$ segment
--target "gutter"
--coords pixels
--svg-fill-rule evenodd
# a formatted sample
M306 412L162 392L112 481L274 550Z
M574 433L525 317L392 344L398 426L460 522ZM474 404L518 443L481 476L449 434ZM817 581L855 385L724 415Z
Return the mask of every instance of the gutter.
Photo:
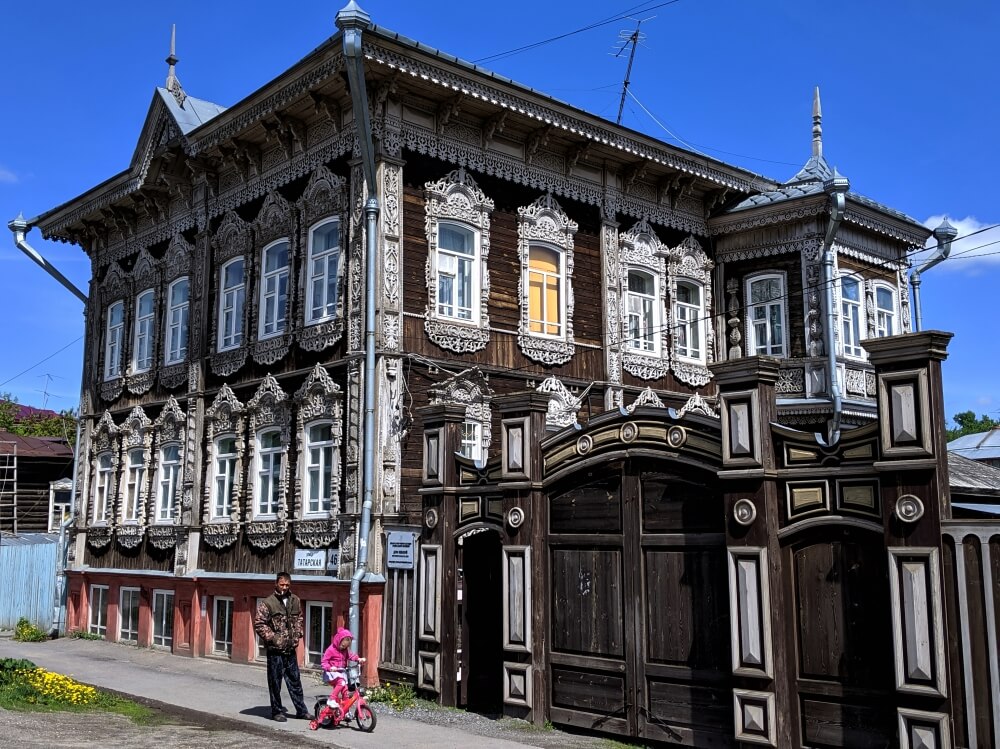
M949 257L951 249L951 244L957 235L957 229L945 219L932 233L937 242L938 250L923 264L911 272L910 281L913 292L913 298L914 332L920 332L922 324L920 297L921 274L929 270Z
M360 617L360 586L367 573L368 537L370 533L373 502L375 424L375 381L376 377L375 332L377 222L380 209L375 172L374 147L366 87L361 33L372 28L370 16L359 7L354 0L350 0L348 4L336 14L336 24L342 34L342 41L365 182L368 197L364 205L366 254L365 299L365 352L362 485L363 489L363 500L358 538L358 551L355 571L352 577L349 598L349 629L354 635L350 648L353 653L358 652Z
M837 371L837 356L835 340L837 314L834 305L834 273L835 251L833 247L834 239L845 214L846 194L850 186L848 179L842 176L834 169L832 177L823 183L823 189L830 199L830 217L821 250L823 270L823 283L825 288L826 318L827 367L829 378L829 391L833 406L833 413L828 425L828 432L825 438L820 433L816 433L816 441L827 448L836 445L840 440L843 403Z
M72 474L70 512L70 516L60 523L59 533L55 599L53 603L53 620L49 635L56 638L64 628L67 596L66 571L68 556L67 529L76 522L77 483L80 451L82 412L78 409ZM8 223L8 228L13 232L15 245L46 272L84 303L84 315L89 297L64 276L41 255L26 242L26 234L33 225L24 219L23 214ZM81 404L83 390L81 386Z

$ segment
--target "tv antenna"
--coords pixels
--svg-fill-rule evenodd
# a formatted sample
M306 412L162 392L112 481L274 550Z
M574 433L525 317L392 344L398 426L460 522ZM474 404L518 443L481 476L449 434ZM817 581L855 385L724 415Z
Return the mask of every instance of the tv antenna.
M42 393L43 396L42 409L47 408L47 403L49 396L49 384L53 380L58 378L50 373L46 373L39 376L45 378L45 384L43 388L38 391Z
M652 20L655 16L649 18L636 21L636 28L633 32L623 31L619 32L620 47L615 55L616 58L621 56L627 48L630 48L629 57L618 110L616 124L620 125L630 82L630 77L638 43L645 40L646 35L639 32L642 22Z

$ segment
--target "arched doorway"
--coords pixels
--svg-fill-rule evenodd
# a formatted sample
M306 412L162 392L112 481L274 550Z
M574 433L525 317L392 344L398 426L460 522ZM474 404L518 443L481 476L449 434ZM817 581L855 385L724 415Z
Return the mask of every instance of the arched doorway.
M491 715L502 713L503 708L502 589L502 544L498 531L487 528L475 528L458 539L458 563L460 571L460 608L461 638L459 704L470 710Z

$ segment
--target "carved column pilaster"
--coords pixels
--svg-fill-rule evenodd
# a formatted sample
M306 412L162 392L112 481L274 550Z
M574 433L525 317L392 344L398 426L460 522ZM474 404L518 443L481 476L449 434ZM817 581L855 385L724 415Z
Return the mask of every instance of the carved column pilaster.
M622 383L621 318L621 263L619 249L619 224L614 218L614 213L603 212L601 230L602 285L605 291L605 313L606 325L604 346L606 361L606 380L610 383L605 391L605 410L614 410L622 404Z

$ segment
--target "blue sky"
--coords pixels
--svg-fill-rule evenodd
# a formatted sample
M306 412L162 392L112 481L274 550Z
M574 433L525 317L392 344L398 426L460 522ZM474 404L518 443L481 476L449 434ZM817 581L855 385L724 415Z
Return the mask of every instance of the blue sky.
M643 20L644 40L638 50L622 124L774 178L788 179L810 155L812 87L822 87L824 154L851 181L852 189L935 226L944 215L965 234L1000 223L996 186L1000 180L1000 68L995 51L1000 28L1000 2L956 0L946 7L938 0L844 0L835 4L813 0L691 0L535 2L507 0L501 3L362 1L361 5L379 25L490 68L524 84L612 120L617 114L627 56L614 57L619 33L632 31L635 21L616 21L514 54L491 57L621 15ZM5 98L0 126L0 217L5 223L22 211L30 218L70 199L127 167L156 85L164 85L171 23L177 23L178 76L188 94L231 106L296 62L331 35L339 3L299 0L284 6L254 1L142 3L105 0L99 3L25 2L5 12L6 32L0 50L0 90ZM15 249L9 233L0 234L0 392L12 392L21 402L58 409L76 407L79 393L83 327L81 303ZM945 414L968 410L1000 416L1000 347L992 330L1000 265L1000 228L956 242L951 259L922 276L923 328L955 332L945 370ZM90 265L79 248L43 241L35 229L28 241L85 291Z

